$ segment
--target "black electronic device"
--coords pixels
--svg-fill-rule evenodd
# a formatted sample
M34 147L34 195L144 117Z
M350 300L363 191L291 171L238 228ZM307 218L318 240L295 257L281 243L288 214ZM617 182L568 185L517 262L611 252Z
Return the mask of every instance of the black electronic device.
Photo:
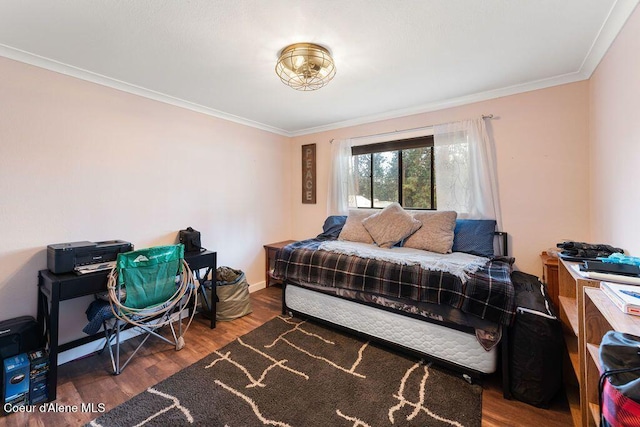
M128 242L120 240L109 240L111 241L91 242L87 241L53 244L47 246L47 265L49 270L55 274L59 274L71 272L78 267L115 261L117 258L118 253L128 252L133 250L133 245Z
M38 324L32 316L22 316L0 322L0 360L39 348L42 345L43 335L39 330Z
M583 266L581 266L581 270L586 271L592 271L602 273L614 274L637 277L640 276L640 267L632 264L618 263L610 263L594 260L589 260L584 262Z
M179 242L185 246L185 253L199 252L202 250L201 241L201 235L199 231L195 230L191 227L188 227L187 229L179 231Z

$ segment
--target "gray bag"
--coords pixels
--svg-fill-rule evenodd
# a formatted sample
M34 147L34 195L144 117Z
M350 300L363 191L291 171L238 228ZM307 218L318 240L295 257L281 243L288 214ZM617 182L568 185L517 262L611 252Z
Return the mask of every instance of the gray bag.
M249 296L249 285L246 280L244 272L227 267L221 267L217 269L216 275L217 281L216 292L218 299L216 306L216 320L223 321L229 321L243 316L252 312Z

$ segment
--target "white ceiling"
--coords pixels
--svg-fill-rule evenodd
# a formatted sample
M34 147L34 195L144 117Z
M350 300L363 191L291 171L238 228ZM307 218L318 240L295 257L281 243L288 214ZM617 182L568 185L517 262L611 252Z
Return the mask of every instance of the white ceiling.
M1 0L0 5L0 55L187 108L286 135L292 136L448 107L589 78L639 0L216 0ZM274 71L277 54L287 44L304 41L319 43L331 49L337 65L336 78L325 87L315 92L298 92L281 83Z

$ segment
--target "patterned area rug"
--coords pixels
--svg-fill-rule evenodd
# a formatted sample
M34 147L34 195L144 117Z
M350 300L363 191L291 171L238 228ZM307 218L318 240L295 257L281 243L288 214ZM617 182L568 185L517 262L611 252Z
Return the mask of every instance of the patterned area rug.
M171 426L196 425L239 427L252 426L349 426L481 426L481 386L468 384L461 377L451 375L437 368L317 324L294 318L278 317L99 417L88 426Z

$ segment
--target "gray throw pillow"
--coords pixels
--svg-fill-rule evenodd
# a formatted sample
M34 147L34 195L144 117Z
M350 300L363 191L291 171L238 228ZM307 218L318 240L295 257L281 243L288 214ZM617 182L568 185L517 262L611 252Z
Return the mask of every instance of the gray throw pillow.
M454 211L413 211L413 218L421 222L422 226L418 231L407 238L402 246L439 253L450 253L452 249L454 238L454 231L456 224L457 213Z
M367 243L372 244L374 241L370 234L363 226L362 221L378 211L373 209L354 209L349 211L349 213L345 223L339 235L338 240Z
M393 203L376 214L370 216L362 221L365 228L379 247L386 248L390 248L400 241L411 235L422 226L421 222L415 219L408 213L397 203Z

